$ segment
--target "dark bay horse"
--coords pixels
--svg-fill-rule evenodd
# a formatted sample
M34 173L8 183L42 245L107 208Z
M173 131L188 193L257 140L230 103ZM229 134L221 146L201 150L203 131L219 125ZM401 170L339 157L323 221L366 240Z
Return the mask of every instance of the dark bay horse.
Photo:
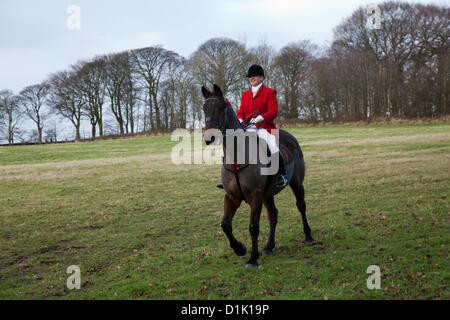
M237 210L243 201L247 202L251 209L249 229L252 241L252 250L250 258L245 267L257 267L259 255L258 246L259 225L262 205L266 207L270 224L270 232L268 241L262 253L270 255L275 246L275 232L278 216L278 212L273 197L285 187L276 187L276 173L271 175L262 175L261 170L266 164L260 163L231 164L224 162L221 173L222 183L226 192L224 200L224 214L221 226L229 240L230 244L236 255L241 256L246 254L247 248L233 236L232 227L232 220ZM305 172L305 166L302 151L295 137L286 131L279 129L279 148L284 160L290 186L296 198L296 206L301 214L306 242L313 242L311 231L306 218L306 206L304 198L305 194L303 183ZM213 129L220 130L223 140L223 146L225 159L230 153L229 146L224 137L229 131L243 132L243 128L234 111L223 96L221 89L215 83L213 93L202 86L202 93L206 100L203 107L206 121L205 132L209 132ZM207 145L216 140L204 134L204 138ZM249 146L245 144L246 160L249 154Z

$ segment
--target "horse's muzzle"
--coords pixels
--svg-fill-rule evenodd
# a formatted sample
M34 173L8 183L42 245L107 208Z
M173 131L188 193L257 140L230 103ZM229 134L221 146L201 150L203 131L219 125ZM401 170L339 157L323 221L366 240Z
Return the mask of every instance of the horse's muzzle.
M211 136L210 139L207 139L205 136L204 138L206 145L209 145L215 141L215 136Z
M221 141L221 134L219 130L215 128L211 128L204 131L203 135L206 145L209 145L215 143L220 143Z

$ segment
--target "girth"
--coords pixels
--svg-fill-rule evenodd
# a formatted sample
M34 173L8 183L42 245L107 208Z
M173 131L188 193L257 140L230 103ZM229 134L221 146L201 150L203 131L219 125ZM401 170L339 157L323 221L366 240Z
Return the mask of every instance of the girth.
M237 163L233 163L235 164L231 164L228 168L226 164L223 164L224 168L229 171L234 173L235 178L237 183L238 188L242 198L243 198L245 202L247 202L246 198L243 192L239 179L239 171L244 169L249 165L247 164L243 164L241 165Z

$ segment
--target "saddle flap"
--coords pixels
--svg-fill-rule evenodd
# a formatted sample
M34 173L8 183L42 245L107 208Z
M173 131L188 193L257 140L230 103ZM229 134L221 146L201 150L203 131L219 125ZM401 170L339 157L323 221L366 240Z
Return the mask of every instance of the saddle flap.
M280 149L280 153L284 162L286 166L291 163L293 162L295 154L289 149L284 145L282 144L279 149Z

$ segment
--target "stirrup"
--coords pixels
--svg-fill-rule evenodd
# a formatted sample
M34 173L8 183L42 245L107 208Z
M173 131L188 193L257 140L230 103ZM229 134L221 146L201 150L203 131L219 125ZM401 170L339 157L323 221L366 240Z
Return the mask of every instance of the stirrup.
M223 184L217 184L217 186L216 187L220 189L224 189Z
M281 174L280 175L276 183L276 186L279 187L283 187L287 185L288 181L287 177L285 176L287 175Z

